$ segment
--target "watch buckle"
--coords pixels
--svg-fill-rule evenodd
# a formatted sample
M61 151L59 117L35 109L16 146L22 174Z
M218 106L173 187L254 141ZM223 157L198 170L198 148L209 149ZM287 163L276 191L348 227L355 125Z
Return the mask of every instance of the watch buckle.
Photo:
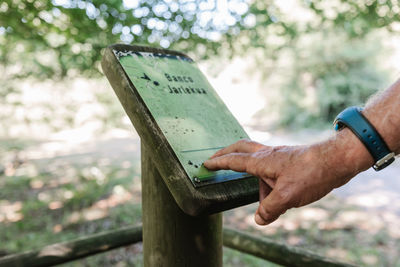
M388 165L392 162L394 161L395 157L395 153L393 152L391 152L376 162L373 166L373 167L375 170L379 170L386 165Z

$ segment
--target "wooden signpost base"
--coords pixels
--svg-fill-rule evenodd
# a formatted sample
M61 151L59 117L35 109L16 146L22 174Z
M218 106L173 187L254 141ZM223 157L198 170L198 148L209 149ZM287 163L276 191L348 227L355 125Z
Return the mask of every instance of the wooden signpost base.
M160 175L152 160L152 152L146 149L145 145L142 143L141 149L142 179L142 199L143 241L144 267L159 266L171 266L175 267L186 266L198 266L217 267L222 266L222 213L194 217L186 214L179 208Z

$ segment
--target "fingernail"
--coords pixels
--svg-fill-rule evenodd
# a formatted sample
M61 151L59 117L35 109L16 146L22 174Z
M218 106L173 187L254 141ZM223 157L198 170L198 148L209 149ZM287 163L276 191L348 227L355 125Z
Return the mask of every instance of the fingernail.
M255 217L255 222L260 225L266 225L266 221L262 218L261 217L259 214L256 214Z

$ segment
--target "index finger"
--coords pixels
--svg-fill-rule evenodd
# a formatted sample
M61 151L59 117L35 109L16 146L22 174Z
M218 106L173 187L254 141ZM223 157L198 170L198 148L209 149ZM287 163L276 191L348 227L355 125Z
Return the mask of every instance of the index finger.
M257 142L249 140L250 139L242 139L233 144L226 147L218 151L213 155L209 158L211 159L227 154L238 152L241 153L250 153L255 152L264 147L266 147L265 146Z
M248 162L251 158L251 154L247 153L232 153L228 154L213 158L208 160L204 162L204 166L209 169L212 170L224 169L227 170L233 170L239 172L245 172L247 168Z

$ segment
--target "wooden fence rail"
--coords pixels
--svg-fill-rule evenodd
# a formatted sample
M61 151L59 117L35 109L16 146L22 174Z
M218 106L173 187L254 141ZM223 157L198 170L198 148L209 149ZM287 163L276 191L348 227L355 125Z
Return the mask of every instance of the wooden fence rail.
M51 266L75 260L99 253L102 253L117 248L137 243L142 241L142 226L133 226L120 229L108 231L80 238L75 240L49 245L37 250L10 255L0 258L0 267L29 266ZM233 229L229 228L224 228L223 233L223 242L224 246L276 263L286 266L308 266L312 267L316 266L333 267L349 267L354 265L339 262L320 256L307 250L276 243L271 239L258 237L254 235Z
M311 267L345 267L355 266L349 264L336 261L321 256L304 249L277 243L277 242L269 238L256 236L248 233L225 227L223 231L223 245L230 248L267 260L271 262L287 266L300 267L304 266Z
M99 253L105 252L116 248L133 244L142 241L142 226L131 227L133 226L120 229L102 232L94 235L85 236L75 240L49 245L37 250L10 255L0 258L0 267L28 267L51 266L90 256Z

